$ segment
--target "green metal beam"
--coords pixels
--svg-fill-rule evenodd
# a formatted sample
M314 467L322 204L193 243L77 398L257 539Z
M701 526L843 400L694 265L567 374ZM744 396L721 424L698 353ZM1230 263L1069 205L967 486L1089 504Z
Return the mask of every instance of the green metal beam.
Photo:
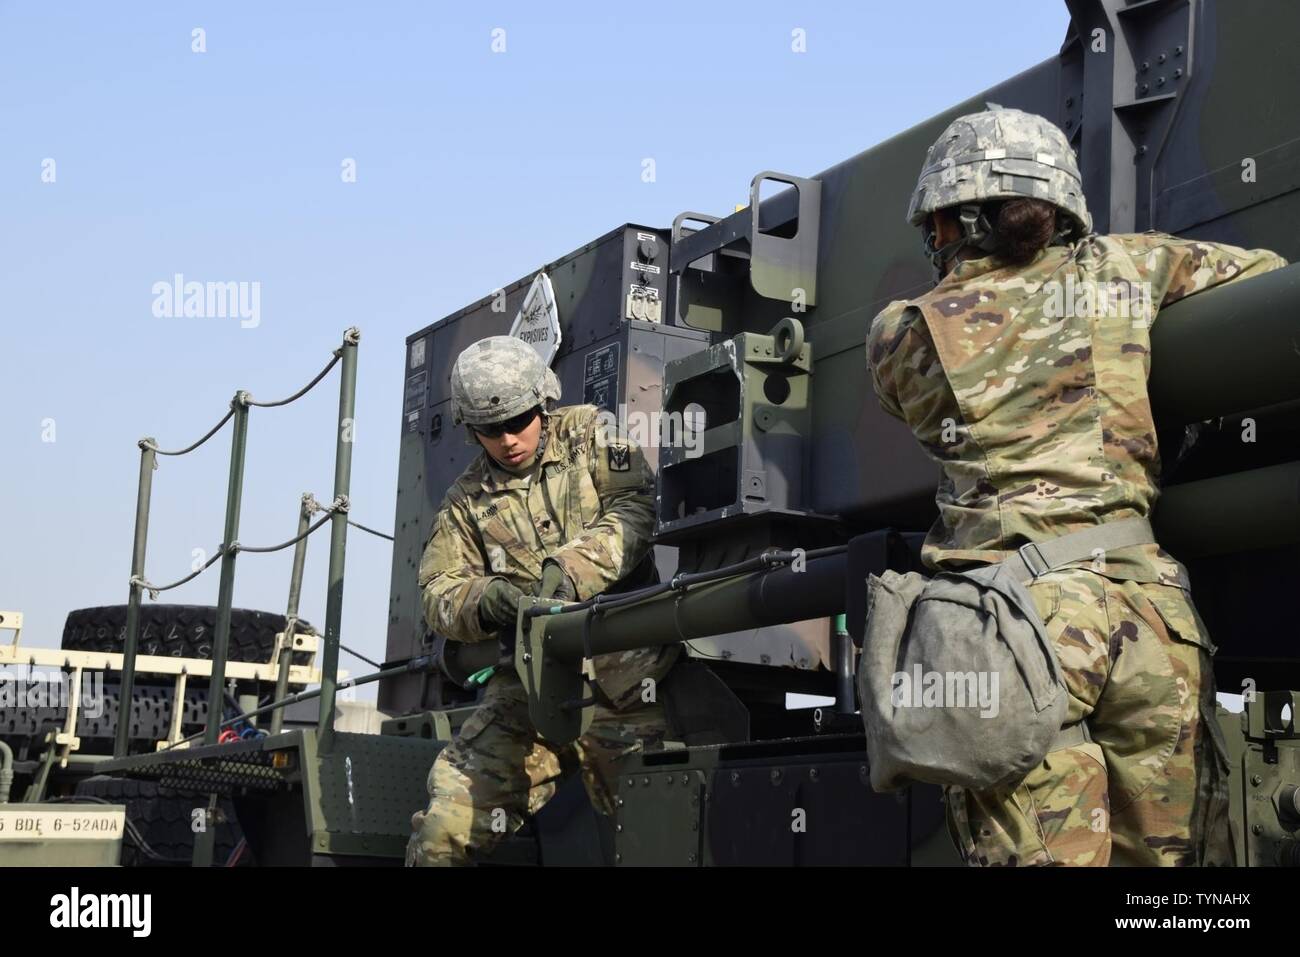
M348 511L341 509L332 514L325 631L323 645L322 675L318 731L319 748L322 753L328 752L333 744L336 704L335 699L340 639ZM341 352L342 363L337 431L334 485L334 502L345 502L349 494L355 406L357 355L360 331L352 327L345 334Z

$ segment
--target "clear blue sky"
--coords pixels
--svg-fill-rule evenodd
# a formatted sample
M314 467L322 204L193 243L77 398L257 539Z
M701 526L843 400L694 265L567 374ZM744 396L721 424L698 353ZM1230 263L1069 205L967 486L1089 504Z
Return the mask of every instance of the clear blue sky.
M1069 23L1064 3L1047 0L924 3L667 2L660 4L0 2L0 378L0 608L25 611L27 644L56 646L69 609L126 600L140 436L153 435L165 449L189 444L220 418L237 388L263 399L282 398L317 372L349 324L361 327L352 515L363 523L391 531L395 503L404 337L626 221L665 226L684 209L724 214L745 200L752 174L768 167L810 176L1057 52ZM241 542L266 545L292 536L300 492L331 496L336 376L301 403L252 413ZM195 547L211 552L221 539L229 432L191 456L162 460L155 481L147 576L161 583L188 573ZM388 543L352 530L349 539L343 639L377 660L384 653L391 551ZM178 273L195 280L261 283L260 323L243 329L237 319L157 318L152 285ZM283 612L290 559L290 552L240 558L236 604ZM323 627L327 539L318 535L309 554L302 614ZM215 604L216 568L164 600ZM902 215L907 197L885 197L881 215ZM790 52L795 28L807 31L807 53ZM658 180L642 182L642 159L655 159ZM206 53L191 52L195 27L206 31ZM356 161L356 183L342 182L341 163ZM491 52L495 28L505 30L506 52ZM357 675L369 669L345 654L342 664ZM46 159L54 160L55 182L41 182Z

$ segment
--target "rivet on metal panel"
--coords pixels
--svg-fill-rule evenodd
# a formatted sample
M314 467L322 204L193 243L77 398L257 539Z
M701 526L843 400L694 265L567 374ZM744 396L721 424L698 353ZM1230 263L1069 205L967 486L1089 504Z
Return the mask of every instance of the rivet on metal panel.
M773 769L770 773L770 780L773 785L778 785L781 781L783 777L782 771L779 769Z
M736 771L732 771L730 775L730 781L734 786L738 786L740 782L740 774Z
M1256 774L1251 776L1251 785L1257 787L1261 785L1262 781L1262 777Z
M644 786L649 786L650 784L650 780L648 776L647 777L643 777L643 781L642 782Z
M695 853L691 853L688 858L688 861L693 864L697 862L697 856Z
M811 781L815 781L819 780L819 773L818 769L814 767L809 769L809 777Z
M627 787L635 787L635 782L634 778L629 777L627 780Z
M688 773L682 773L682 784L689 784L690 779Z

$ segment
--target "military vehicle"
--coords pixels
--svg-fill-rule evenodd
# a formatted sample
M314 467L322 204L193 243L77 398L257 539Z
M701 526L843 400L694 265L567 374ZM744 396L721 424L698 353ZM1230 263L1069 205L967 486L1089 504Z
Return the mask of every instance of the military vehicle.
M588 402L676 441L643 441L657 467L657 587L553 614L520 613L515 656L538 728L556 743L575 738L588 714L581 660L596 653L683 640L690 660L660 688L674 725L674 746L627 759L620 775L617 819L598 818L575 778L486 864L955 864L936 787L918 785L893 795L872 792L854 690L854 640L865 624L865 576L886 567L919 568L918 544L934 519L937 472L903 425L883 414L872 394L863 348L870 321L885 304L930 289L933 275L903 214L926 149L953 117L995 104L1040 114L1064 128L1078 153L1097 232L1153 230L1300 255L1300 69L1289 43L1300 31L1300 6L1288 0L1067 0L1072 25L1059 50L1036 66L814 176L764 170L751 180L749 204L725 216L683 211L667 228L627 223L408 337L386 660L377 673L381 734L345 732L335 722L350 446L339 440L318 721L220 743L220 709L185 718L181 732L205 723L202 742L141 749L119 725L113 757L95 763L96 781L145 783L227 802L256 864L399 864L413 812L424 805L426 772L478 695L464 651L429 631L421 612L416 568L443 493L474 453L450 418L448 372L457 353L479 337L513 332L547 351L569 402ZM1195 600L1220 648L1215 670L1221 691L1243 693L1244 712L1219 714L1230 741L1234 828L1239 864L1300 864L1299 662L1290 596L1300 578L1300 265L1194 297L1163 312L1153 331L1151 394L1160 430L1165 490L1154 518L1161 544L1191 568ZM130 610L122 613L121 700L128 700L138 656L150 449L144 448ZM230 672L232 552L225 551L208 675L211 701ZM286 696L284 637L265 648L277 692L246 688L264 722ZM226 544L235 542L247 407L236 403ZM340 420L349 420L358 339L344 340ZM821 695L830 703L814 708L786 707L790 693ZM215 859L207 831L193 860Z

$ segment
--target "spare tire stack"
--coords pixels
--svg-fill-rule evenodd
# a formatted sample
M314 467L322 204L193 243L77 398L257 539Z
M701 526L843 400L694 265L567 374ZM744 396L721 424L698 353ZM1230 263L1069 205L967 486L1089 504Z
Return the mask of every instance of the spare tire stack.
M217 612L216 606L171 604L142 604L140 611L140 629L138 654L211 659ZM63 649L122 653L124 647L127 609L125 604L78 609L70 612L65 623L62 640ZM228 661L269 663L275 647L276 634L285 630L287 620L284 615L249 609L231 609L231 618ZM293 664L309 664L309 652L294 652ZM300 619L295 631L315 633L312 625Z

